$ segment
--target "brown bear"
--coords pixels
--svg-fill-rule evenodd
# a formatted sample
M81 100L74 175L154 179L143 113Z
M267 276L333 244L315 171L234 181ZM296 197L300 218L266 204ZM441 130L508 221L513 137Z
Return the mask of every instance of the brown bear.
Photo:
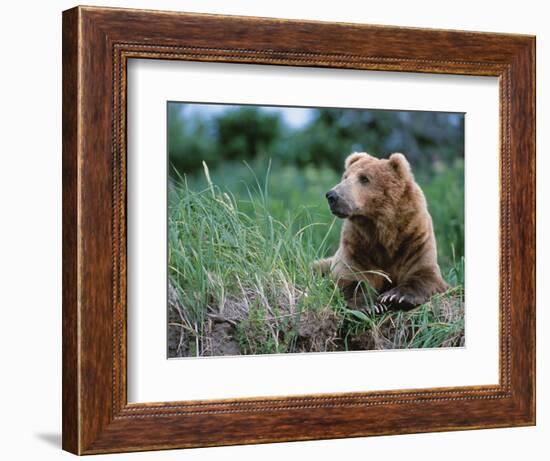
M448 287L442 277L437 261L436 243L431 218L424 195L414 178L407 160L402 153L394 153L387 159L378 159L366 153L353 153L347 157L342 181L330 190L326 195L331 212L344 220L338 249L334 256L315 262L315 268L325 274L331 274L340 287L349 305L358 308L368 308L359 282L364 281L378 293L377 301L372 308L377 312L391 308L410 309L427 301L431 296L446 291Z

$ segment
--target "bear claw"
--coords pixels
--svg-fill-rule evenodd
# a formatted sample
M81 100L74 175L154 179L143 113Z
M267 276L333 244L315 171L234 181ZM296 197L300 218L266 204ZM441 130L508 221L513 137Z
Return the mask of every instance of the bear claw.
M387 309L391 308L404 309L409 309L417 305L421 304L416 296L401 292L398 288L394 288L384 293L378 298L379 302L383 304L390 304Z
M380 314L388 311L388 306L382 303L375 303L374 305L373 303L371 310L375 312L373 313Z

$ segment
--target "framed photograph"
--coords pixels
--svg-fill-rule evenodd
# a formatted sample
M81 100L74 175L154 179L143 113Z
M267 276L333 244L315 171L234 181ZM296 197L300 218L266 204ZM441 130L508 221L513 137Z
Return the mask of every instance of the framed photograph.
M76 7L63 13L63 449L78 454L86 454L533 425L535 421L535 38L531 36L88 7Z

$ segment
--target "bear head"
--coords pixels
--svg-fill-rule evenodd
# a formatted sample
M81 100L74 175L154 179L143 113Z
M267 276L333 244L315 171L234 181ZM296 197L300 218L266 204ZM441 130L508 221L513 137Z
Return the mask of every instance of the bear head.
M414 182L409 163L402 153L394 153L387 159L379 159L363 152L350 154L345 161L345 169L341 182L332 188L326 195L331 212L338 217L342 218L363 217L374 219L380 216L392 215L406 191Z

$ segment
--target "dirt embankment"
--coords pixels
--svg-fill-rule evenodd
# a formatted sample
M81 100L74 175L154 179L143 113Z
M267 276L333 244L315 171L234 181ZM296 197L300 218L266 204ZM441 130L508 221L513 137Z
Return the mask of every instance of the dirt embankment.
M200 335L195 333L200 329L186 320L184 307L179 300L176 291L170 284L168 302L168 357L228 356L270 353L279 351L292 353L309 352L331 352L335 351L397 349L415 347L435 347L419 344L414 341L428 329L446 322L450 325L459 325L464 316L464 306L460 297L449 297L427 305L426 309L434 311L438 320L431 323L419 323L420 311L389 313L379 317L368 327L361 327L329 309L311 310L303 312L264 312L264 318L252 320L249 309L254 300L228 298L222 306L210 306ZM463 326L449 332L444 340L437 344L441 347L464 346L464 330ZM266 350L265 343L275 344L274 350Z

